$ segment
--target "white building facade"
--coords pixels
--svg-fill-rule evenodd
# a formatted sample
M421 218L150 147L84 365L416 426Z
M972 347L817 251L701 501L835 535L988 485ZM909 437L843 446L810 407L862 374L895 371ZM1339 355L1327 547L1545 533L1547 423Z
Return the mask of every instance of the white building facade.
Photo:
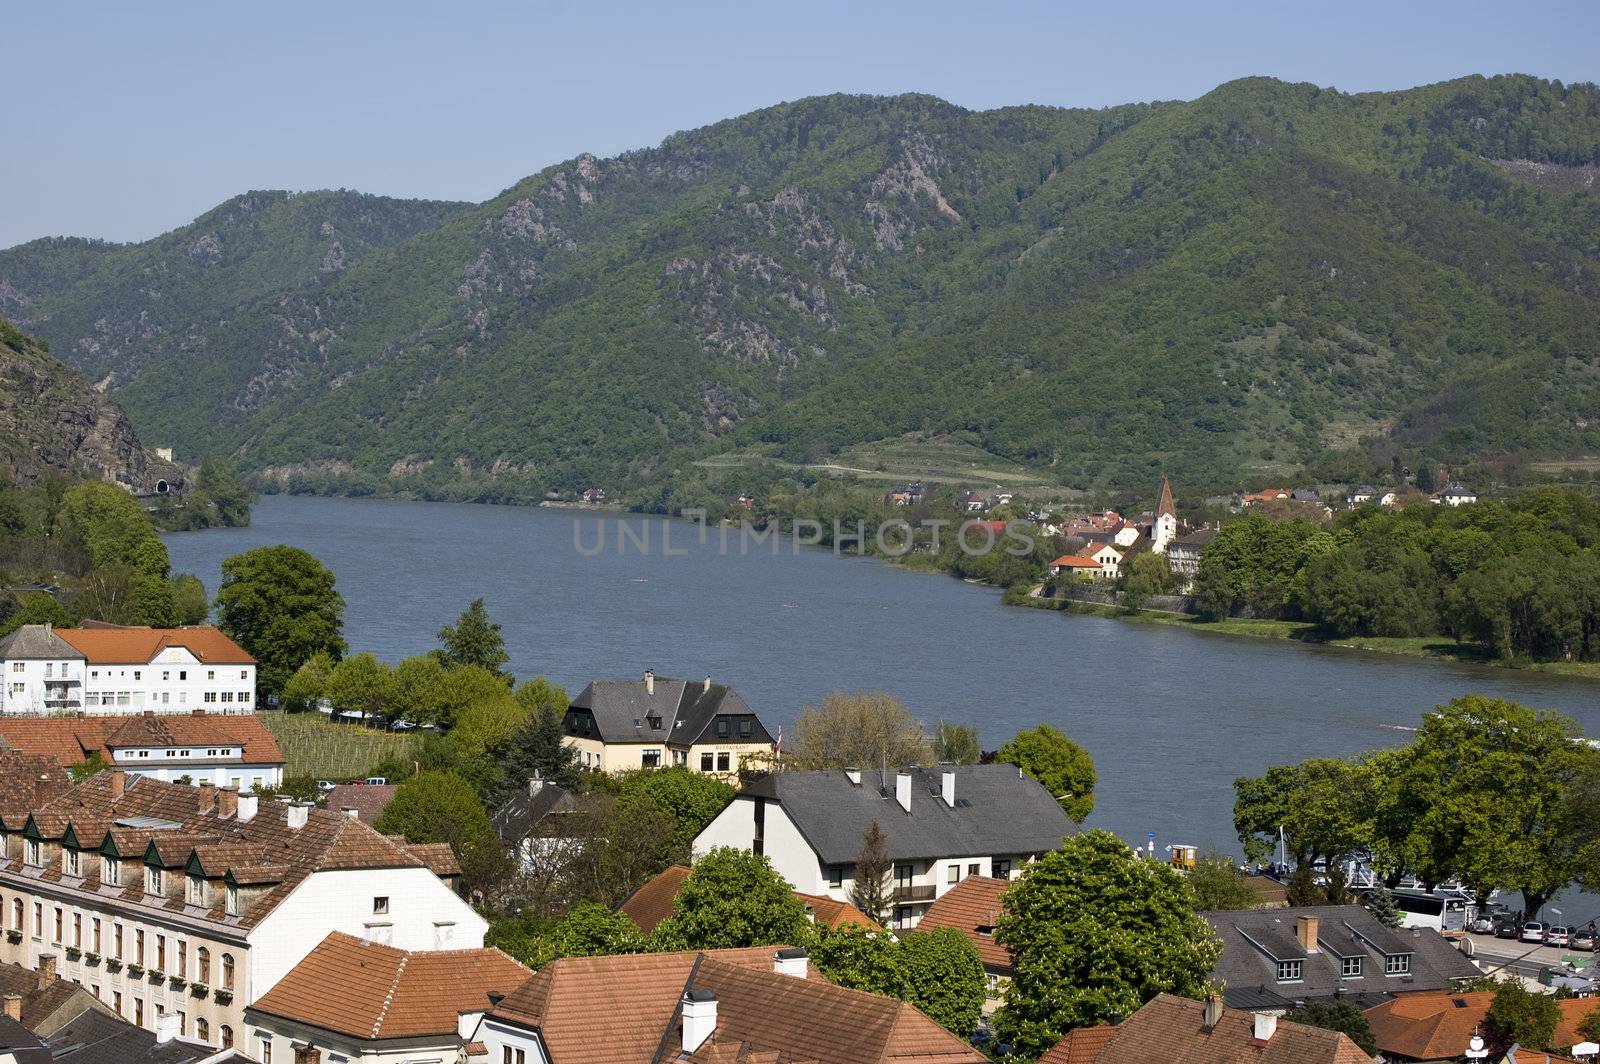
M166 629L109 627L52 629L48 626L25 626L0 645L6 686L0 712L37 714L86 712L95 714L184 713L250 713L256 708L256 662L250 655L214 627Z

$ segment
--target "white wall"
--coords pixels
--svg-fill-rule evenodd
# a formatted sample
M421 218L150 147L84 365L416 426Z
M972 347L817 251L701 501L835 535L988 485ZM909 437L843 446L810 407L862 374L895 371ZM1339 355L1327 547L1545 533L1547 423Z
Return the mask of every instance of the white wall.
M282 766L231 762L212 764L181 764L165 765L154 759L148 761L128 760L118 757L117 766L132 774L145 776L167 782L175 782L186 776L195 785L208 781L219 787L238 787L242 793L277 786L282 783Z
M148 664L86 665L84 709L90 713L185 712L201 709L208 712L247 712L255 710L256 667L252 665L202 664L184 647L167 647ZM103 704L106 693L117 696L111 704Z
M775 870L789 882L792 888L806 893L821 894L828 893L824 872L815 853L778 803L767 801L766 806L764 832L764 850ZM696 859L717 847L732 847L748 851L753 848L755 800L742 797L729 804L695 839L692 850Z
M489 1064L502 1064L505 1058L503 1048L508 1046L516 1050L520 1049L525 1057L519 1063L513 1053L513 1064L550 1064L537 1037L524 1029L503 1024L489 1017L485 1017L472 1040L484 1042Z
M268 991L330 932L338 931L408 950L481 948L488 923L426 867L319 872L309 876L251 932L251 1001ZM388 914L374 914L373 898L388 898Z
M3 662L3 684L0 688L0 712L72 712L80 708L83 695L83 661L79 659L34 660L22 659ZM48 666L49 679L76 679L79 683L49 687L47 693L64 695L72 701L46 704Z

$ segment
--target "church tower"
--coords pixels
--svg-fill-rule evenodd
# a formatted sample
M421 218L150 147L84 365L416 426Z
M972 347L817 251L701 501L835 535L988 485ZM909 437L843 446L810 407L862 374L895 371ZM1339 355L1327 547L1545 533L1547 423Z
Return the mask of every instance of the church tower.
M1152 542L1151 550L1156 553L1165 553L1167 544L1177 537L1178 524L1171 487L1168 479L1164 477L1162 481L1158 501L1149 534Z

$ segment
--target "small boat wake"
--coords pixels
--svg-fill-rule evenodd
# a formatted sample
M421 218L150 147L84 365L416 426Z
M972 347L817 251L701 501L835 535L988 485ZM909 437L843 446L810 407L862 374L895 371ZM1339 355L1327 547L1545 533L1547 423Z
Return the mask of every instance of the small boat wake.
M1413 726L1409 726L1394 724L1381 724L1377 726L1384 729L1408 732L1415 732L1419 729Z

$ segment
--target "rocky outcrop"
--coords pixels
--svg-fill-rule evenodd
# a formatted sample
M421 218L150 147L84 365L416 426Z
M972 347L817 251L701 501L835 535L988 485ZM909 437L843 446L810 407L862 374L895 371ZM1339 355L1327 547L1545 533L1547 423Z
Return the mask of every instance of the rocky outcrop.
M0 317L0 481L28 483L53 474L90 477L120 483L139 495L178 494L184 487L184 471L174 463L157 457L142 446L129 421L118 405L4 319Z

